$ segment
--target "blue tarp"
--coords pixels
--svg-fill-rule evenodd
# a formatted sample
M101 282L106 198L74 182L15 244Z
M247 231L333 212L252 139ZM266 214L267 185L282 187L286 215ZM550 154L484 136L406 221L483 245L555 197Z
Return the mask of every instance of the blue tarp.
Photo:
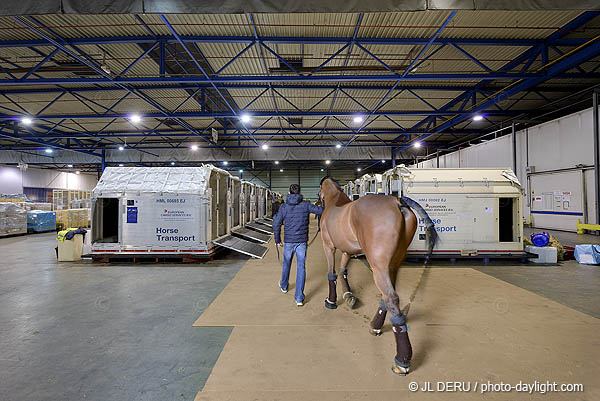
M574 253L574 256L578 263L583 264L589 264L600 265L600 244L584 244L582 245L576 245Z
M51 211L33 210L31 211L27 211L27 228L28 232L37 232L56 231L56 213Z

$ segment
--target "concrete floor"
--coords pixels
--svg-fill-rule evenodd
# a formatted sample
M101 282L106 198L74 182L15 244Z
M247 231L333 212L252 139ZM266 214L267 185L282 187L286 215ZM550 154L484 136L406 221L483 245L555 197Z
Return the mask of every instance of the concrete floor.
M246 263L248 258L225 252L216 261L191 265L109 265L82 263L57 263L54 254L54 233L0 239L0 323L0 400L192 400L198 391L202 390L235 326L241 335L245 331L228 322L212 327L191 327L194 322L223 290L243 266L267 268L263 262ZM600 296L597 292L600 282L600 267L580 265L574 262L565 262L558 266L512 265L493 262L486 266L477 265L466 266L596 318L600 317ZM307 292L308 309L296 308L290 300L289 310L315 324L322 324L322 299ZM248 293L248 304L254 304L265 284L241 280ZM343 314L326 314L330 324L345 324L351 316L357 316L364 325L363 316ZM384 347L382 355L387 376L389 347ZM441 272L452 268L441 261L435 261ZM327 285L320 276L316 287L323 291ZM258 310L245 318L252 322L262 312ZM318 244L309 250L312 255L322 252ZM412 277L418 269L407 269L407 277ZM217 384L225 376L219 374L212 381ZM365 269L357 260L352 269ZM237 309L248 305L230 305L226 308ZM320 306L312 315L311 304ZM248 345L248 337L242 335L242 343ZM415 309L413 318L424 316ZM218 314L207 315L219 322ZM374 399L370 393L365 393L365 399ZM274 284L278 273L273 267ZM205 393L212 400L215 393ZM309 279L313 270L309 264ZM262 308L272 307L267 302Z
M1 401L50 400L191 400L204 384L231 331L230 327L213 327L193 328L192 323L222 290L248 258L225 253L221 259L201 264L187 265L110 265L78 263L57 263L54 252L55 234L38 234L0 239L0 396Z

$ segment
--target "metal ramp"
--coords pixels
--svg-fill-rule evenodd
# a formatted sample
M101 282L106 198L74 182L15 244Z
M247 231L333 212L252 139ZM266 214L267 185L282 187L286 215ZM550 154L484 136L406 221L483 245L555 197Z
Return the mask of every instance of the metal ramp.
M257 219L255 222L262 225L269 227L272 227L272 222L269 222L264 219Z
M271 239L271 235L260 232L243 227L237 228L239 229L232 230L232 234L239 237L246 239L258 241L262 243L266 243Z
M228 249L248 255L254 258L262 259L268 250L268 248L250 241L230 235L226 236L213 241L213 243Z
M262 224L252 223L248 223L244 226L246 227L259 232L267 234L273 234L273 231L271 227L266 226Z

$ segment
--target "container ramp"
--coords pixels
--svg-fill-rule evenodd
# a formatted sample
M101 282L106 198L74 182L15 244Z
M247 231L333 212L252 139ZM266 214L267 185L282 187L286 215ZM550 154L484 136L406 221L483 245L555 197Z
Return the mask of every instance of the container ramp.
M250 256L254 258L262 259L267 252L268 248L259 244L232 235L228 235L212 241L214 243L228 249Z
M233 230L232 233L235 236L240 237L244 239L257 241L262 243L266 243L271 239L271 235L253 230L249 229L245 227L240 227L240 228Z

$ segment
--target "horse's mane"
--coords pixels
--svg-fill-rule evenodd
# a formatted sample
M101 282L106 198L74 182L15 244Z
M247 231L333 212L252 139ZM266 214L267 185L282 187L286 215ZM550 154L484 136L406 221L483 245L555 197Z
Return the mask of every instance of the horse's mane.
M329 179L333 182L335 186L338 190L343 192L343 190L339 183L332 177L327 175L328 176L323 177L320 182L320 185L322 185L325 180Z
M351 202L351 201L345 193L342 188L336 180L330 176L326 176L321 180L320 185L322 185L325 180L329 179L334 185L339 192L338 198L337 199L336 206L341 206L344 204Z

